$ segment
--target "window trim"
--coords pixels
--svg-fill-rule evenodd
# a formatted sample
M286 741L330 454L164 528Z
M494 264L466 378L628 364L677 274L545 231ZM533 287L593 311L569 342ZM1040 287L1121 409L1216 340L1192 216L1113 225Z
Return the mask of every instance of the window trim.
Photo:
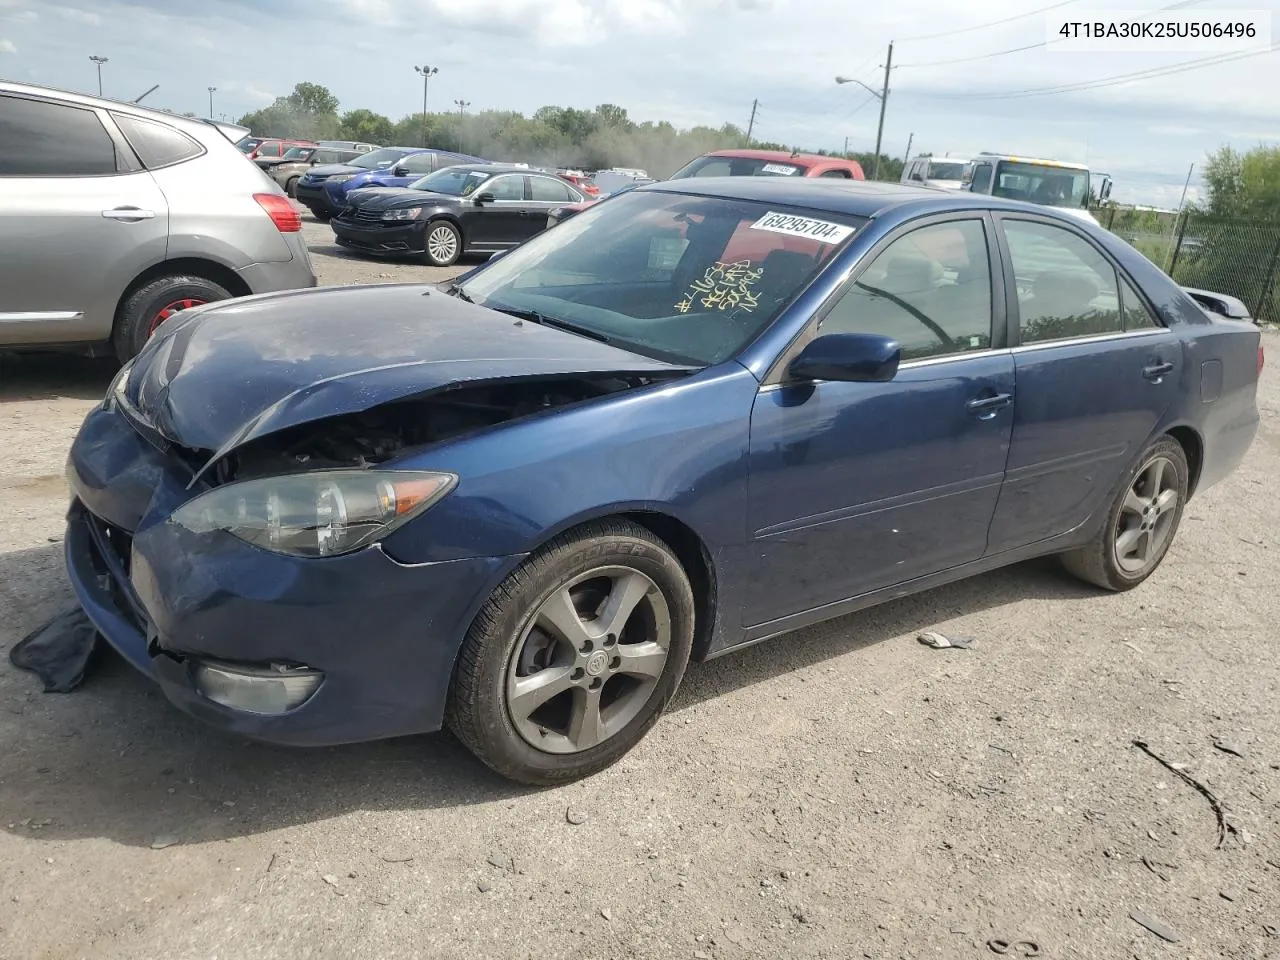
M761 389L788 382L786 371L790 363L816 336L818 327L835 306L888 247L906 235L922 228L971 220L979 220L984 230L989 266L992 319L991 330L992 343L986 349L904 360L899 368L986 356L1007 351L1010 345L1008 305L1004 270L996 240L996 227L990 210L978 208L927 214L908 220L894 228L865 252L856 265L839 285L812 313L803 329L775 359L761 380Z
M143 171L144 167L106 109L69 102L54 98L0 90L0 99L18 100L36 104L82 111L91 114L97 119L114 148L115 170L109 173L68 173L1 174L0 179L11 180L56 180L101 179L135 174Z
M480 194L490 192L489 188L491 184L504 178L518 179L522 181L523 199L495 199L490 203L499 204L522 204L526 202L529 195L528 175L516 173L500 173L489 177L482 183L470 197L472 199Z
M1086 342L1094 342L1169 331L1168 327L1159 311L1154 310L1141 287L1113 256L1094 238L1075 224L1061 219L1029 212L992 211L1004 266L1009 323L1008 342L1011 349L1019 351ZM1029 222L1062 229L1091 246L1105 262L1111 266L1116 275L1117 302L1120 307L1121 330L1115 332L1022 343L1020 306L1017 301L1016 276L1004 229L1004 221ZM1146 327L1131 331L1124 329L1123 302L1120 292L1120 279L1124 279L1134 290L1157 322L1157 327Z
M140 165L138 169L152 171L165 169L203 157L209 152L204 145L188 134L162 121L110 110L111 128L128 147L131 156L135 157ZM179 160L155 166L147 166L129 140L123 128L116 122L117 116L165 128L181 136L196 148L196 152ZM306 162L304 161L288 161L292 162Z

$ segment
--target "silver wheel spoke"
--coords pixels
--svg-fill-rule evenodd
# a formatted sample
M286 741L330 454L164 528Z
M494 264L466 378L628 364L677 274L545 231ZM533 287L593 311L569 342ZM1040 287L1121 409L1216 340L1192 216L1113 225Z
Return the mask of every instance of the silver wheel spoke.
M603 608L591 625L596 635L601 637L611 635L616 638L621 636L624 627L637 606L644 597L650 586L650 581L642 575L632 572L619 577L613 581L608 598Z
M545 669L526 677L517 677L513 681L507 698L513 715L522 718L527 718L543 705L556 696L572 687L570 666Z
M640 643L619 645L616 649L617 656L621 659L621 663L616 673L643 677L656 680L662 673L667 659L668 651L655 642L648 641Z
M1172 489L1167 489L1160 493L1155 499L1154 504L1158 514L1162 515L1173 509L1177 502L1177 492Z
M1134 552L1143 533L1139 527L1123 532L1117 539L1116 544L1116 551L1119 557L1123 558L1127 557Z
M557 637L579 649L591 636L576 610L568 589L563 587L545 601L537 616L538 623Z
M1147 499L1137 494L1135 490L1131 487L1127 493L1124 501L1123 510L1126 512L1141 515L1150 502Z
M1152 462L1147 471L1147 476L1148 482L1147 487L1149 499L1154 499L1160 492L1162 488L1162 483L1165 466L1166 461L1162 458Z
M603 720L600 707L600 689L590 689L578 688L575 693L572 717L567 734L576 749L585 750L599 743L605 736Z

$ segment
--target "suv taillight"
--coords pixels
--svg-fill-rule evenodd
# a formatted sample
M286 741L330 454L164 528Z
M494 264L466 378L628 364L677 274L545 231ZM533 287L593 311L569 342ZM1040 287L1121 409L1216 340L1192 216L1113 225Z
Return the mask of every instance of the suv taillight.
M302 224L301 216L286 197L275 194L254 194L254 198L271 219L278 230L283 233L300 232Z

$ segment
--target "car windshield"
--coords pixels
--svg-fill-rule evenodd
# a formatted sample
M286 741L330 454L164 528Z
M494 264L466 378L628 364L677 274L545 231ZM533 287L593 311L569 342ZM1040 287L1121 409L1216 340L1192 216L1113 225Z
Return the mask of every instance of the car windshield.
M546 231L473 275L457 291L478 303L552 326L562 326L642 355L701 367L731 358L756 337L805 288L866 221L860 218L734 199L679 194L644 189L611 198Z
M479 186L493 175L489 172L456 166L442 169L423 177L409 185L410 189L464 197L471 195Z
M1025 162L1001 161L998 165L992 195L1050 206L1080 208L1087 207L1090 194L1088 170L1077 169Z
M282 159L287 160L304 160L309 158L316 148L308 147L290 147L284 154Z
M698 158L674 174L670 179L680 179L692 177L753 176L804 176L807 166L792 161L772 160L757 158L717 156L710 155Z
M394 163L407 155L410 151L394 148L382 148L363 155L357 159L351 161L350 165L359 168L369 170L379 169L383 165Z
M962 161L931 161L929 165L928 179L959 181L963 179L966 164Z

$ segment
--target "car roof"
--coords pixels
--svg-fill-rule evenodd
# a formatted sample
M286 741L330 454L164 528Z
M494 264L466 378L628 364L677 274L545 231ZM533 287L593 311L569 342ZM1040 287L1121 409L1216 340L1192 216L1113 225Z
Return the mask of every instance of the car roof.
M664 192L778 204L867 218L874 217L894 208L910 205L919 207L921 212L944 212L954 209L1005 209L1054 214L1053 208L981 194L919 185L881 181L855 181L824 178L748 177L731 177L685 178L636 186L637 191ZM1057 216L1070 219L1070 215L1058 211Z
M87 95L53 87L0 80L0 92L59 100L65 103L86 107L111 110L162 122L180 128L216 128L234 144L251 133L250 129L238 124L185 116L139 105L133 102ZM263 141L277 138L253 137Z
M756 159L781 162L800 161L811 163L828 163L851 164L857 161L849 161L839 157L802 153L793 153L786 151L747 149L726 149L709 152L706 156L748 159Z

